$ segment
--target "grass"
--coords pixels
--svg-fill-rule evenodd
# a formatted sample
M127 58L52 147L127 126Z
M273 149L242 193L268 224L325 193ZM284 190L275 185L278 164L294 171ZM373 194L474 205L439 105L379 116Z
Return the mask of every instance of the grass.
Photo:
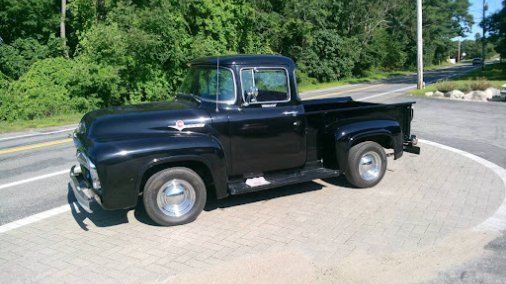
M448 62L444 62L438 65L432 65L424 66L424 71L431 71L439 69L446 67L453 67L457 65ZM416 73L416 69L415 69L412 71Z
M321 83L313 83L315 84L307 83L305 84L303 83L298 86L300 92L304 92L308 91L328 88L340 86L344 85L361 83L374 81L379 80L387 79L393 77L408 75L414 73L410 71L367 71L365 77L355 78L349 78L336 81Z
M45 127L58 126L70 124L77 124L80 120L84 114L65 114L34 120L24 120L16 121L12 122L0 121L0 133L12 132L34 128L41 128Z
M466 92L475 89L483 89L491 86L499 88L506 83L506 62L495 64L485 66L485 70L477 70L443 81L428 86L422 90L414 90L409 92L414 95L422 96L427 92L433 92L437 90L446 91L451 87L451 89L457 89Z
M462 80L466 79L468 80L485 79L492 82L496 84L501 84L501 85L506 83L506 62L499 63L490 65L486 65L485 70L480 69L463 75L458 77L457 79Z

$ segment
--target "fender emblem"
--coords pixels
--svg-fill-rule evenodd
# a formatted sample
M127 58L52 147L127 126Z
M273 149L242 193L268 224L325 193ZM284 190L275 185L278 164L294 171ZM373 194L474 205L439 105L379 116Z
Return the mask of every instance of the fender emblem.
M187 124L185 125L184 121L180 120L177 120L175 123L175 125L169 125L168 127L175 129L179 131L182 131L183 129L190 128L201 128L205 126L205 123L189 124Z

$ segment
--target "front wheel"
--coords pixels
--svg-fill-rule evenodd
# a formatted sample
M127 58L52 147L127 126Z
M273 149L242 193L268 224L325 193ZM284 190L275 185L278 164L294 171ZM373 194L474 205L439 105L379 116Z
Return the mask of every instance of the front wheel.
M182 167L176 167L163 170L156 173L148 179L144 187L143 202L147 213L151 219L159 225L168 226L185 224L194 221L204 208L207 196L205 184L199 175L191 169Z
M347 169L345 174L348 181L353 185L359 188L366 188L374 186L380 182L385 173L387 165L387 160L385 152L382 146L375 142L370 141L366 141L353 146L349 152Z

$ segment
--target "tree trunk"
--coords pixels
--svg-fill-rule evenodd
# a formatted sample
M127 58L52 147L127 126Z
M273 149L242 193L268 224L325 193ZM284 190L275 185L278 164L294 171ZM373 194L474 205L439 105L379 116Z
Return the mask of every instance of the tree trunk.
M68 0L61 0L61 9L60 28L60 36L63 42L64 46L64 55L67 59L69 57L67 45L66 47L66 29L65 25L66 13L66 1Z

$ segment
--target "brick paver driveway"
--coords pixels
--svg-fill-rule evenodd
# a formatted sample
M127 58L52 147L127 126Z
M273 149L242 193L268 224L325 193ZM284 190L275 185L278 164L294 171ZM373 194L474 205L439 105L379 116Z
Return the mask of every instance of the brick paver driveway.
M422 156L407 154L398 161L389 160L387 173L383 181L373 189L350 189L343 179L314 182L212 202L194 223L176 227L156 227L149 221L142 207L134 211L104 212L88 215L78 209L0 234L0 282L89 282L95 283L184 282L220 283L253 282L297 283L310 282L411 282L431 279L439 271L458 264L481 253L480 249L495 233L476 230L476 226L492 215L503 202L505 187L501 179L489 169L463 156L422 143Z

